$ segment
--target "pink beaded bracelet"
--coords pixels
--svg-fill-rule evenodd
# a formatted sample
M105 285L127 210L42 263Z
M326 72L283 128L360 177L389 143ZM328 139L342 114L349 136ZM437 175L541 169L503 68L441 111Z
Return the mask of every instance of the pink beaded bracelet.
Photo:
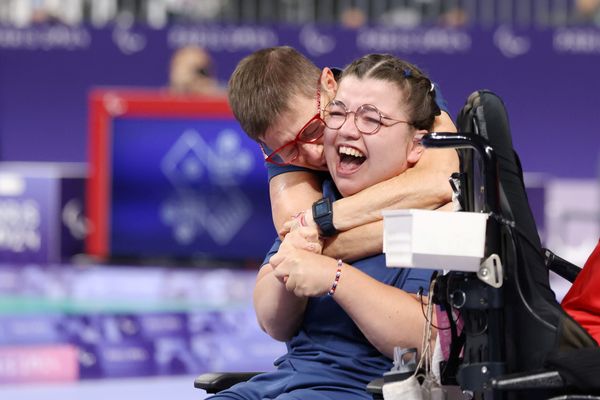
M334 280L332 284L332 286L328 293L329 296L333 296L335 292L338 285L341 274L342 269L341 268L343 263L341 259L337 259L337 269Z

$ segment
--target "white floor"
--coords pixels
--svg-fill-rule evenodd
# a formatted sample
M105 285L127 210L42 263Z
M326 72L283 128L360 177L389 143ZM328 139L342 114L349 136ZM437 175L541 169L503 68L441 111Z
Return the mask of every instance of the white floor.
M194 376L178 376L176 377L141 378L131 379L91 380L69 384L36 384L0 385L0 399L5 400L130 400L134 399L153 400L200 400L206 397L204 391L193 388Z

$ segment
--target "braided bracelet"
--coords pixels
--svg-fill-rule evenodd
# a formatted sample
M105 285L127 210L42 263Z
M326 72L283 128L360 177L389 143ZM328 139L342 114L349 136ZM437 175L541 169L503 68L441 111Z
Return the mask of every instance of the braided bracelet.
M334 280L332 284L331 288L328 293L329 296L333 296L335 292L338 285L341 274L342 269L341 268L343 263L341 259L337 259L337 269Z

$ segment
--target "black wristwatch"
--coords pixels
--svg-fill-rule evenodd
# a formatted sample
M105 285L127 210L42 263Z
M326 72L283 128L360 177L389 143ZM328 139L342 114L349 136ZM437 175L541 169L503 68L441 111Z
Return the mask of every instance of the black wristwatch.
M323 198L313 203L312 208L313 219L317 225L319 229L321 235L325 237L329 237L338 233L333 223L333 211L331 201L327 198Z

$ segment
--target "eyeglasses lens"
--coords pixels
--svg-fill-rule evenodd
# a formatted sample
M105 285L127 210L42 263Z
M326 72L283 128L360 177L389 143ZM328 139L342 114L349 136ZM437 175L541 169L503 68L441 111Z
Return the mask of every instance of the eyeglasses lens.
M347 111L343 103L333 101L326 107L324 119L325 123L329 128L334 129L339 129L344 124L347 115Z
M372 106L368 105L362 105L357 111L355 115L355 122L358 129L361 133L369 134L377 131L381 124L380 114L377 109Z
M379 112L373 105L363 105L356 110L354 120L356 127L361 133L368 134L376 132L379 128L381 124L381 117ZM343 103L334 101L326 107L325 118L325 122L328 127L332 129L340 129L346 121L348 113L349 114L353 112L348 111Z
M281 148L275 153L271 154L270 159L276 163L284 165L288 164L296 158L298 154L298 150L297 146L295 142L290 142L285 146Z
M298 137L299 141L306 142L312 142L316 140L322 136L324 127L323 122L319 119L315 119L302 131Z

